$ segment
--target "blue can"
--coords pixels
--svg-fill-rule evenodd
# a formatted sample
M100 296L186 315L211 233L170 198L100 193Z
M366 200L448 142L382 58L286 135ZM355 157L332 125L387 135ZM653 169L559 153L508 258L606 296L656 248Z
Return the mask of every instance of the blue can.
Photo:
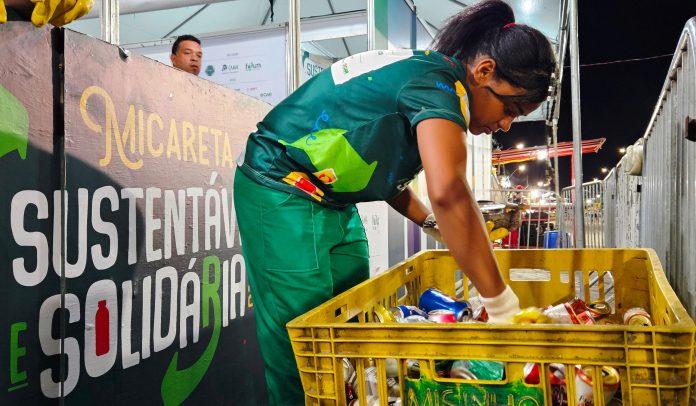
M413 306L401 305L391 308L390 311L394 314L397 319L404 319L410 316L421 316L427 318L427 313L423 311L417 307Z
M469 302L462 300L456 300L453 298L434 288L429 288L424 291L419 300L419 307L427 312L444 309L452 311L458 321L470 319L472 315L472 309Z

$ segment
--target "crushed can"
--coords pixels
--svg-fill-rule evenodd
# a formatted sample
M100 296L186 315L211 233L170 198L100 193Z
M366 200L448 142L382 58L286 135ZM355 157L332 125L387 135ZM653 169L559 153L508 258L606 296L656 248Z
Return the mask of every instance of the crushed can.
M472 319L475 321L484 322L488 322L488 315L484 306L481 301L480 296L476 296L469 298L468 303L470 303L472 310Z
M585 311L575 314L577 323L575 324L586 325L595 325L596 323L595 319L594 318L589 310L585 310Z
M389 310L395 317L398 322L401 319L405 319L410 316L421 316L427 318L427 313L415 306L401 305L390 308Z
M589 406L595 404L593 390L593 377L594 367L589 366L583 367L576 364L576 404L580 406ZM603 394L605 403L609 404L618 390L620 383L620 374L616 369L608 366L601 366Z
M525 384L532 385L536 385L540 383L539 363L525 363L523 370L524 376L524 380Z
M404 323L432 323L435 321L427 319L427 314L424 318L424 316L417 315L413 315L405 318L401 320L399 320L399 322Z
M383 306L379 304L374 306L373 314L373 318L375 322L382 323L392 323L397 321L393 314Z
M652 319L650 315L644 308L639 307L635 307L629 309L624 312L623 320L625 325L634 326L652 326L653 324Z
M456 323L457 321L456 315L453 311L445 309L436 309L428 312L428 320L438 323Z
M592 315L595 319L599 319L610 315L612 310L610 304L602 300L598 300L600 301L595 301L591 302L587 305L588 309Z
M407 377L411 379L420 379L420 369L419 362L418 360L408 359L406 363L407 371Z
M419 307L430 314L431 311L436 310L449 310L454 313L456 321L462 321L470 319L472 316L472 308L469 302L462 300L456 300L453 298L434 288L429 288L424 291L420 297L419 302Z
M549 366L549 381L551 388L552 406L568 406L567 391L565 375L565 366L562 364L551 363Z
M565 303L562 303L557 305L548 307L543 309L542 313L553 319L555 323L562 324L579 324L575 321L577 320L573 311L569 304Z

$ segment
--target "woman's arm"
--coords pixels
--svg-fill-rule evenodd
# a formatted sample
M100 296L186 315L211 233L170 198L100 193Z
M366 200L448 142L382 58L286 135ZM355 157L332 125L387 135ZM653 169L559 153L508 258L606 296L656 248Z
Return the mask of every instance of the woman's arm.
M442 119L427 119L418 124L417 129L419 149L425 172L429 197L442 236L455 260L483 297L490 298L497 297L506 290L506 285L500 273L490 245L483 219L476 201L464 175L466 170L467 152L462 128L450 121Z
M422 226L426 218L431 212L416 195L410 187L406 187L403 191L393 198L387 201L388 204L398 212L419 226Z

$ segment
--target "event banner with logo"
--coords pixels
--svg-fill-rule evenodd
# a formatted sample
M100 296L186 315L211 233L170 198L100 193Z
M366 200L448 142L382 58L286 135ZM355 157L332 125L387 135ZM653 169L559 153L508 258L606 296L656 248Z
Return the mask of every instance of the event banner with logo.
M0 127L0 271L0 301L2 308L0 319L0 375L2 382L0 393L0 404L20 404L29 405L56 404L57 391L54 385L43 394L41 388L42 382L49 382L60 377L60 314L47 316L44 311L44 303L60 297L60 264L48 255L55 250L59 255L61 240L53 238L55 232L54 199L56 190L60 190L60 163L53 138L54 116L51 35L49 29L36 29L30 24L0 23ZM35 200L29 196L42 196Z
M258 346L232 197L234 163L248 135L269 109L267 104L140 56L126 56L119 48L68 30L38 30L16 23L0 28L0 53L19 57L0 60L0 114L9 114L18 125L3 127L4 117L0 117L0 173L4 180L0 208L2 289L4 333L0 339L0 364L9 369L3 377L6 389L0 393L0 404L56 404L56 398L64 397L67 404L145 405L212 404L264 404L266 391ZM17 105L7 113L6 99ZM28 128L23 146L21 137L23 125ZM22 111L28 115L28 126L22 123ZM50 100L65 100L56 108Z

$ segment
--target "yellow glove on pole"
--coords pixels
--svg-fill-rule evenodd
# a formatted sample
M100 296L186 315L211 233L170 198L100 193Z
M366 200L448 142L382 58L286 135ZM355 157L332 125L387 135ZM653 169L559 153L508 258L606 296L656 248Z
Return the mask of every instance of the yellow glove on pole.
M486 221L486 227L488 232L489 240L493 242L503 238L509 234L509 229L502 227L495 229L495 224L491 221Z
M93 5L93 0L31 0L35 5L31 18L32 23L37 27L41 27L48 23L58 27L65 25L89 13Z
M5 6L3 0L0 0L0 23L5 23L7 20L7 14Z

